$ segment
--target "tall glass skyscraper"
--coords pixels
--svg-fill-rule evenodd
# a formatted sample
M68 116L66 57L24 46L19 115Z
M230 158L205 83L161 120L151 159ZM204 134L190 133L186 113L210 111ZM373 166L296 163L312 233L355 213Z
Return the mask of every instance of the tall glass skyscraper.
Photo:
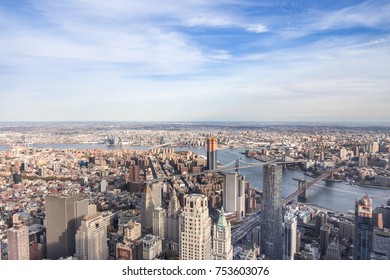
M261 215L261 250L265 255L266 259L275 260L283 259L283 217L281 193L282 181L282 167L275 164L264 165L263 170L264 177L263 180L263 205Z
M367 260L371 259L372 244L373 238L373 230L372 207L372 200L367 194L362 198L356 201L355 206L355 228L354 251L354 260Z

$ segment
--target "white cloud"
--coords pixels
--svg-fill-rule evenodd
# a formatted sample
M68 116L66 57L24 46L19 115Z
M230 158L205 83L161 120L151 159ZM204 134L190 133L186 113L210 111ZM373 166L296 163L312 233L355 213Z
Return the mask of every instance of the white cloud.
M257 33L261 33L268 32L269 30L266 25L260 24L251 24L253 25L249 25L246 29L247 31Z
M303 120L316 116L317 120L336 118L379 118L388 116L390 79L387 68L390 64L389 41L387 36L344 37L326 36L322 39L302 44L293 40L295 36L305 36L320 29L340 26L342 17L315 13L297 21L303 28L284 28L275 23L280 17L251 18L208 2L184 4L168 1L158 5L154 2L114 1L73 1L67 2L38 2L42 18L31 22L29 18L0 17L0 63L2 85L0 95L7 105L0 112L0 120L7 120L14 116L13 108L17 107L30 119L52 119L57 113L63 118L98 120L110 119L123 120L156 120L156 116L165 120L191 120L202 119L291 121L294 116ZM272 27L272 31L265 41L253 33L269 32L268 26ZM283 32L296 32L294 36L286 37ZM347 20L352 24L359 22L356 17ZM194 31L197 26L202 27L199 34ZM222 35L216 36L213 32L218 29Z
M232 57L229 51L225 50L213 50L210 56L210 57L214 59L218 59L222 60L229 59Z

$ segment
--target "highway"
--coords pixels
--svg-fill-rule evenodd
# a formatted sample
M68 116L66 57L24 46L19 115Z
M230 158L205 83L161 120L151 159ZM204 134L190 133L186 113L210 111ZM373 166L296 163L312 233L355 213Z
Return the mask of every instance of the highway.
M245 235L249 232L255 227L259 225L260 225L260 217L261 209L258 210L245 217L243 221L237 227L232 230L232 235L231 242L233 246L240 240L245 237Z

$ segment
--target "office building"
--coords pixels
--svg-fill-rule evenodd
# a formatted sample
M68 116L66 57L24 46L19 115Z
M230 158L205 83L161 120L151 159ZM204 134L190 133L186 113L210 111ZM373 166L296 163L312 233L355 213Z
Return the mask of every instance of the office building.
M372 212L372 200L367 194L362 198L356 201L355 206L355 227L354 250L354 260L367 260L371 259L372 243L373 239Z
M388 260L390 260L390 229L374 229L373 247L373 251L385 255Z
M325 255L325 259L328 260L339 260L341 259L341 255L339 243L337 239L334 239L328 244L326 253Z
M207 170L213 170L217 168L217 147L218 139L216 138L207 138L207 143L206 141L207 149Z
M224 213L223 209L222 207L219 217L218 221L213 227L212 258L215 260L233 260L233 247L231 243L231 226L230 222L227 222Z
M143 260L152 260L154 259L162 253L162 243L161 239L157 236L151 235L147 235L142 239L143 253Z
M327 248L330 242L330 233L332 229L332 225L328 223L325 223L320 229L320 248L321 258L324 259L326 255L327 251Z
M172 188L172 192L167 211L166 222L165 237L165 241L167 245L167 248L175 251L179 252L179 225L180 205L177 196L175 188Z
M380 214L382 214L382 224L384 228L389 228L390 230L390 198L387 202L387 205L382 205L375 208L374 212Z
M228 173L224 174L223 191L223 204L225 212L235 212L238 220L244 219L245 215L245 176L241 175L236 172L232 173Z
M141 224L144 229L151 231L153 226L153 211L154 207L153 198L153 193L150 184L146 183L144 189L144 190L141 195Z
M293 260L294 256L297 251L297 217L291 213L287 213L284 218L284 247L283 245L284 251L283 258L286 260Z
M179 218L180 228L180 240L179 248L180 246L179 258L182 260L207 260L211 259L211 218L210 220L207 201L207 197L202 194L188 194L184 196L184 204L183 211Z
M86 216L82 219L80 227L76 234L76 248L75 257L82 260L104 260L108 258L107 232L107 228L108 224L104 219L101 213L96 212Z
M135 221L130 221L124 225L123 234L124 239L126 239L132 241L139 239L141 236L141 224Z
M14 214L13 219L13 227L7 230L8 250L8 260L30 260L29 243L29 233L28 226L24 226L18 214ZM1 256L1 249L0 254Z
M283 224L282 201L281 197L282 177L282 167L274 164L264 165L263 170L264 177L263 180L263 209L261 215L261 252L264 253L266 258L272 260L278 260L283 259Z
M64 258L75 255L75 236L77 230L81 224L81 220L88 214L88 199L84 199L78 195L64 194L58 195L48 195L46 198L46 217L47 239L47 258L55 260L62 257Z
M158 207L153 209L153 235L158 236L161 240L164 239L165 239L166 215L166 210L161 207Z

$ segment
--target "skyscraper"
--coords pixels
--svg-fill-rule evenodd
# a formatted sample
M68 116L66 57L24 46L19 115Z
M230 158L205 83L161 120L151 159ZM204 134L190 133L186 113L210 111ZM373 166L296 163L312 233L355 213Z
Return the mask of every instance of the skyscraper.
M282 178L282 166L272 164L270 165L264 165L263 170L264 177L263 180L263 207L261 215L261 251L265 254L265 258L273 260L283 259L283 225L282 202L281 196Z
M217 145L218 139L216 138L207 138L207 169L209 170L213 170L217 168Z
M141 195L141 223L143 228L151 231L153 227L153 210L161 206L162 204L162 191L163 185L158 182L153 184L147 183L145 185L144 190Z
M153 234L154 236L158 236L161 239L165 239L166 217L166 210L161 207L158 207L153 209Z
M75 240L76 242L76 251L75 256L83 260L104 260L108 258L107 233L107 229L108 223L103 217L101 213L95 212L84 217L81 222L81 225L76 234Z
M151 187L147 182L145 186L144 190L141 195L141 223L142 227L148 230L151 230L153 226L153 211L154 207L153 200L153 193Z
M215 260L233 260L233 247L231 243L231 226L230 222L227 222L224 213L223 209L222 207L219 217L218 221L213 227L212 258Z
M175 188L173 188L171 198L169 202L167 213L166 221L165 240L168 248L174 250L178 252L179 250L179 223L180 205L177 196Z
M19 215L15 214L13 217L13 227L7 230L8 250L8 260L30 260L29 249L29 235L28 226L23 225Z
M184 196L184 208L179 220L180 222L180 241L179 248L180 246L179 258L182 260L207 260L211 259L211 218L210 220L207 201L207 197L202 194L188 194Z
M228 173L224 174L223 191L223 204L225 212L235 212L239 221L245 217L245 176L240 174L236 173Z
M59 195L48 195L46 198L46 217L47 239L47 258L56 260L62 257L74 256L75 252L75 234L81 223L82 218L88 214L88 199L84 199L77 195L70 195L63 194Z
M297 217L290 213L285 215L284 220L284 259L287 260L293 260L295 254L297 250Z
M373 239L372 212L372 200L367 194L360 199L356 201L355 206L355 227L354 250L354 260L367 260L371 259L372 243Z

